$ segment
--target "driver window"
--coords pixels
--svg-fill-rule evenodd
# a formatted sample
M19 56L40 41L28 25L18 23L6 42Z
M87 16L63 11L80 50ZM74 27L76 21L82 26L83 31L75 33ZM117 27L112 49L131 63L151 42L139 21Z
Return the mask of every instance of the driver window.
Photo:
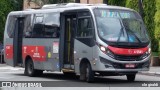
M82 19L78 19L78 26L77 37L87 37L92 36L92 31L93 27L92 26L91 19L89 18L80 18Z
M76 37L82 38L86 37L90 37L94 35L93 34L94 27L90 12L89 11L85 11L83 12L79 12L78 15L78 19L77 24L78 22L77 28Z

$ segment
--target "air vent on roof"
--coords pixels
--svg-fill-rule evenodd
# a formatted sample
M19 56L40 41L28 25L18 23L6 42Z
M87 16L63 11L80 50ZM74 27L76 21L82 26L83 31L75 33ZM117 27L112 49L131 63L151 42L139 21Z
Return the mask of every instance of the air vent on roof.
M71 7L84 6L90 6L94 4L88 4L74 3L62 3L60 4L55 4L45 5L41 8L43 9L56 8L60 8Z
M56 8L60 8L73 7L86 6L107 6L107 4L89 4L75 3L63 3L59 4L55 4L45 5L41 8L44 9L49 9Z
M34 9L26 9L23 11L32 11L36 9Z
M107 4L103 4L99 3L101 4L93 4L96 6L107 6Z

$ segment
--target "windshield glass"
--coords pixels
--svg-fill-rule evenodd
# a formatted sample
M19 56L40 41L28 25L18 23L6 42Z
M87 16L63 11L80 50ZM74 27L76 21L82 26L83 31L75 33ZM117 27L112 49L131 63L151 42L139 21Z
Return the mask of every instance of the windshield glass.
M102 9L96 8L98 9L94 9L94 11L96 19L98 32L100 37L105 40L111 42L119 42L140 43L144 43L149 42L149 39L145 28L143 22L141 18L136 12L124 10L114 10Z

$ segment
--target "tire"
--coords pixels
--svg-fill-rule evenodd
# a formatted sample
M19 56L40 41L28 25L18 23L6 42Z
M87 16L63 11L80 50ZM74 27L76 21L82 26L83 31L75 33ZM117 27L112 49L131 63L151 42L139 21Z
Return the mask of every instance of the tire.
M42 70L38 70L34 69L34 64L32 60L33 59L29 59L29 61L28 59L25 66L25 70L24 74L31 77L37 76L41 76L43 73L43 71Z
M84 81L88 81L86 82L90 83L94 81L94 72L93 72L90 64L89 63L86 63L82 64L82 65L80 69L80 80Z
M127 80L130 82L136 81L135 80L136 74L127 74L129 75L125 75L127 76Z

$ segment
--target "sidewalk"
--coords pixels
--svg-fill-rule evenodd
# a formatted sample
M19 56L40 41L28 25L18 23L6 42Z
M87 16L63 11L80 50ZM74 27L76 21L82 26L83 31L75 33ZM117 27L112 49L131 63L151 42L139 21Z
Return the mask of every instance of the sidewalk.
M154 67L150 67L150 70L148 71L144 71L138 73L144 75L156 76L160 76L160 66L156 66Z
M18 67L14 67L4 64L0 64L0 70L7 70L5 71L10 70L14 70L12 71L17 70L24 70L24 68Z

